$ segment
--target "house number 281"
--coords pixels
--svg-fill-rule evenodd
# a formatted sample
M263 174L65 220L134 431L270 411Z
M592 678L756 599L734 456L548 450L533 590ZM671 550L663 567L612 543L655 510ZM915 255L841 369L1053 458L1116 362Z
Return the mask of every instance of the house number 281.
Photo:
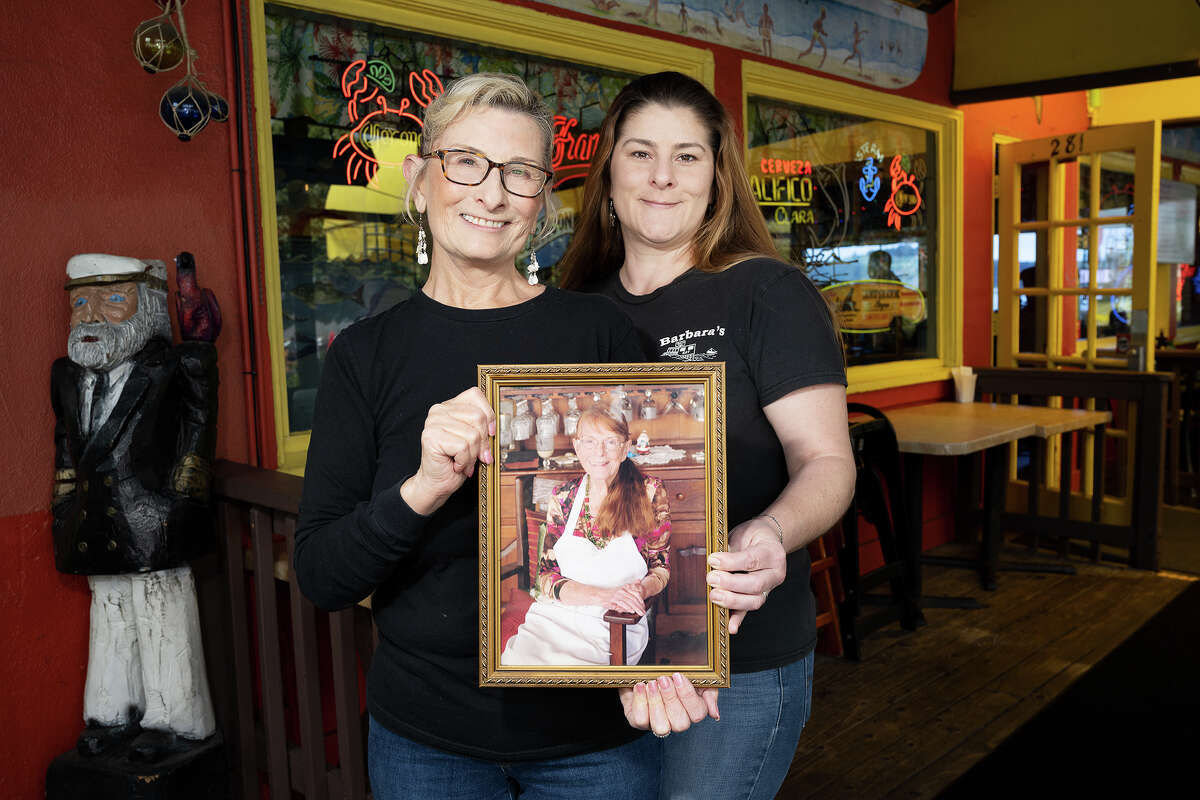
M1052 148L1051 157L1058 157L1060 154L1064 156L1071 156L1082 150L1083 146L1083 134L1070 134L1064 139L1066 140L1055 137L1050 140Z

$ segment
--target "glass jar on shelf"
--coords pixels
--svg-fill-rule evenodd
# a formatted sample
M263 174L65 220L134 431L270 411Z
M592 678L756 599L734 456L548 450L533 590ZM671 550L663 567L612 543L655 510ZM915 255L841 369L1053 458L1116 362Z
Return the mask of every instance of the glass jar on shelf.
M685 414L687 412L679 401L679 392L676 390L672 390L669 395L669 401L664 411L664 414L678 413Z
M618 387L611 391L610 415L615 419L624 421L627 425L631 423L633 414L631 401L629 400L628 395L623 389Z
M522 444L534 434L534 418L528 410L528 398L518 398L515 402L515 414L512 424L512 437L515 444Z
M689 406L689 411L692 418L699 422L704 422L705 414L705 400L702 387L695 394L692 399Z
M568 396L568 409L563 421L564 434L570 437L574 437L576 433L578 423L581 413L578 407L576 396L572 394Z
M498 425L498 434L500 438L500 446L502 450L511 449L513 446L512 429L512 423L514 416L514 405L511 398L505 398L500 401L500 411Z
M539 427L538 431L535 436L535 447L537 454L541 460L541 467L548 470L551 466L549 459L554 455L555 449L555 435L552 431L548 432L543 427Z
M640 410L640 418L646 420L658 418L658 411L653 396L652 390L646 389L644 392L644 398L641 403Z
M550 397L542 397L540 403L541 411L536 420L536 434L541 435L546 434L552 437L558 432L559 416L555 411Z

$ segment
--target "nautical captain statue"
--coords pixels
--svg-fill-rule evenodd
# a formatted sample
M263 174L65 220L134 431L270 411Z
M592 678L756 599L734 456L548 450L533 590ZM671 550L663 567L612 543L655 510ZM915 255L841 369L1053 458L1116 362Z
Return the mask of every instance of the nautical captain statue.
M87 575L92 594L89 655L83 707L86 726L78 741L78 754L88 757L119 753L133 762L155 762L210 736L217 730L203 659L194 577L187 562L211 548L211 516L208 498L210 467L214 451L217 398L216 352L211 340L172 344L163 262L99 254L75 255L67 264L71 325L67 356L53 363L51 386L55 419L55 468L52 510L55 560L60 572Z

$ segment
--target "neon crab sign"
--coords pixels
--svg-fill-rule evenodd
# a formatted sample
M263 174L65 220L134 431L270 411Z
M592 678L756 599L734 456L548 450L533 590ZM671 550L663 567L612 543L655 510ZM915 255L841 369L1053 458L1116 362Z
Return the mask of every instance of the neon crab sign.
M914 178L901 164L901 155L896 155L892 160L889 167L889 173L891 177L891 195L884 207L887 217L887 224L899 231L901 224L901 218L915 213L920 207L922 200ZM900 191L907 187L908 191Z
M384 93L394 91L397 82L394 70L384 61L359 59L349 63L341 78L341 91L347 102L347 114L354 127L336 141L332 153L334 158L346 157L346 183L351 184L362 175L372 185L381 167L399 167L400 162L380 159L372 143L387 138L417 139L420 134L396 129L401 119L408 120L423 128L423 120L412 112L416 106L424 108L445 90L441 81L429 68L411 72L408 76L409 97L401 98L397 106L392 107Z

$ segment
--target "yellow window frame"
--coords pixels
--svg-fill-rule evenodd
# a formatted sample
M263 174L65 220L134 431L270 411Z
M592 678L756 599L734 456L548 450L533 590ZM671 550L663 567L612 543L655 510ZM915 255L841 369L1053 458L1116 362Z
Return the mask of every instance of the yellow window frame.
M949 379L951 367L962 364L963 300L962 296L963 116L960 111L749 60L742 61L743 125L748 118L748 98L753 95L837 111L920 128L933 132L937 139L938 245L941 260L937 272L937 316L936 357L848 367L848 390L850 394ZM749 130L743 129L744 141L749 141Z
M710 50L616 30L516 6L483 0L455 0L454 4L435 0L289 0L273 4L386 25L407 31L507 49L580 64L640 74L670 69L692 76L711 89L714 85L714 60ZM265 0L251 0L249 12L255 104L255 119L263 243L264 287L271 358L270 369L279 470L302 475L310 436L309 432L291 433L288 417L283 341L282 297L274 189L274 160L270 145L269 84L266 56Z

